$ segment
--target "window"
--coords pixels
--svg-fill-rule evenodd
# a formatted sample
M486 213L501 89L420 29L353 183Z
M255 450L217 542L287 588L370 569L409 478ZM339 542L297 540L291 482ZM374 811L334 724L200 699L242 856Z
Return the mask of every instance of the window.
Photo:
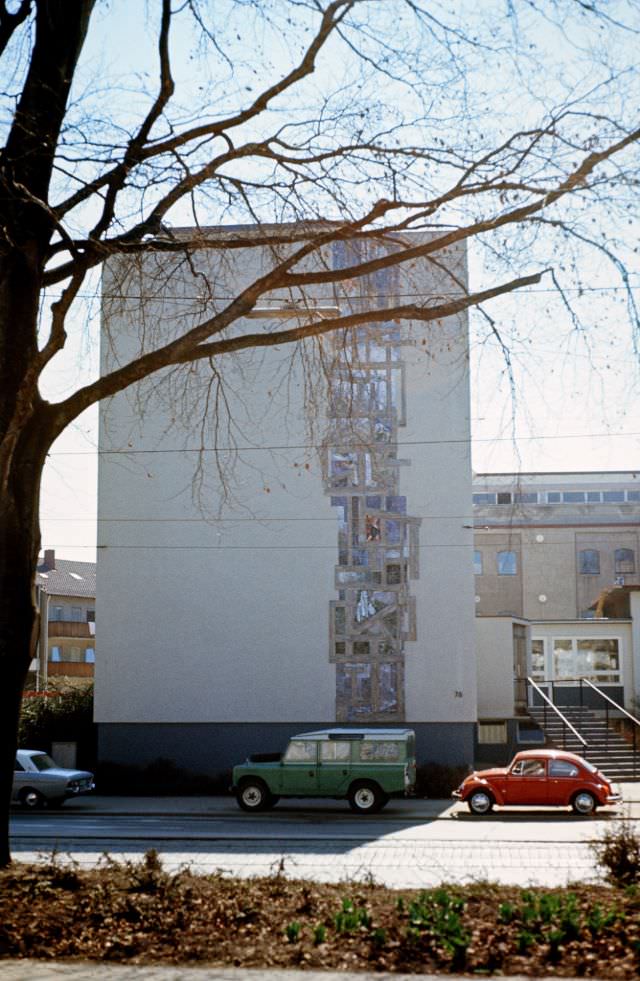
M351 743L347 741L330 740L325 742L320 742L320 757L322 762L349 762L351 757Z
M627 501L632 502L640 502L640 491L627 491Z
M544 732L537 726L533 723L521 722L517 722L517 740L518 744L544 744L545 740Z
M549 768L549 777L576 777L580 774L578 768L572 763L566 760L556 759L550 761Z
M71 620L75 622L79 622L83 620L82 612L82 608L77 606L71 606Z
M547 492L547 503L561 503L561 494L558 492Z
M537 492L528 492L526 493L520 493L514 494L514 503L524 504L537 503L538 499L538 495Z
M85 651L85 663L95 664L95 652L94 648L87 647Z
M49 660L52 662L61 662L61 650L59 646L51 646L49 653Z
M507 740L507 729L506 722L478 722L478 744L490 744L494 745L501 744L506 744Z
M516 553L513 551L499 551L497 555L498 575L517 575L517 562Z
M553 675L556 680L584 677L596 683L621 683L621 675L619 643L617 638L553 638Z
M359 744L359 757L361 762L396 762L401 759L401 749L400 744L389 741L372 741L366 740Z
M24 772L24 768L20 762L16 759L14 769L19 772Z
M545 775L545 765L544 760L538 759L525 759L517 762L511 770L511 774L524 777L539 777Z
M534 680L538 681L544 679L545 675L545 652L543 639L532 639L531 646L531 674Z
M633 549L623 548L615 549L615 574L635 573L635 558Z
M59 605L49 606L49 614L48 619L51 621L60 621L64 619L64 607Z
M585 499L585 492L564 492L562 496L563 502L568 503L584 503Z
M592 549L588 549L579 551L578 561L579 573L583 575L600 575L600 566L599 551Z
M587 502L591 503L601 502L601 492L597 491L587 491Z
M284 759L285 762L291 762L316 763L316 751L317 743L313 741L294 740L289 743Z
M76 663L84 661L84 653L82 649L78 646L71 646L66 649L65 654L65 660L69 662L74 662Z
M603 501L609 503L619 503L624 502L625 496L623 491L603 491Z
M476 493L472 495L473 504L479 505L494 504L496 503L496 493Z
M90 623L96 622L95 621L95 610L93 609L88 609L86 612L86 621Z
M499 492L497 495L497 504L511 504L512 496L510 492Z
M479 550L474 550L474 575L482 575L483 569L482 552Z

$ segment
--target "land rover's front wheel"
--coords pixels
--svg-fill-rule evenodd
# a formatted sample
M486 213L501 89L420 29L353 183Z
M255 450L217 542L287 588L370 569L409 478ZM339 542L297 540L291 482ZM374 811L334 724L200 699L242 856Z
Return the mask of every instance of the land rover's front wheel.
M388 801L388 797L383 792L378 785L372 782L362 781L354 785L350 788L348 798L351 809L358 813L375 813L381 810Z
M263 810L269 807L270 799L270 794L266 785L262 780L256 779L248 779L241 783L236 794L236 799L240 808L249 812L254 812Z

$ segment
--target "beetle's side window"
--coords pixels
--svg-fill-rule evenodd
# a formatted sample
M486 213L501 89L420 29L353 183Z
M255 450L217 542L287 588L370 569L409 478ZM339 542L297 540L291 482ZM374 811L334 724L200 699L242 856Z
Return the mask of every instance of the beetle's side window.
M316 749L317 745L316 741L310 741L294 740L289 743L284 759L285 762L316 762Z
M347 741L335 741L331 740L326 742L321 742L320 746L321 760L324 762L349 762L351 755L351 744Z
M578 767L567 760L551 760L549 767L549 774L553 777L576 777L579 773Z
M533 759L529 760L519 760L514 766L511 771L512 775L529 777L534 776L543 776L545 772L545 765L543 760L538 760Z
M16 758L15 765L15 771L24 772L24 768L18 760Z

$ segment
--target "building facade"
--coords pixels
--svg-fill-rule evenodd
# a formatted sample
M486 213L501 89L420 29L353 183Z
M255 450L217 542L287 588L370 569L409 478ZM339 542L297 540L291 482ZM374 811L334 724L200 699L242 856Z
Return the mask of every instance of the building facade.
M46 549L37 569L36 582L41 618L41 626L37 657L31 667L26 687L36 690L46 690L52 683L57 686L92 682L94 675L96 647L95 643L96 563L57 559L53 549Z
M579 678L587 678L617 702L632 710L640 696L640 653L634 623L639 577L640 472L612 472L477 474L474 479L473 494L475 534L474 559L476 613L478 617L479 718L489 724L508 720L511 737L526 702L526 693L514 679L527 675L533 678L559 704L571 705L581 698L598 699L580 692ZM520 621L526 634L527 653L524 658L510 658L507 648L492 645L490 623Z
M420 758L469 763L473 758L476 714L467 325L463 316L437 324L383 321L290 348L271 347L226 357L216 377L209 364L198 364L182 375L153 379L105 403L100 417L98 626L102 643L96 682L96 712L102 760L145 763L162 756L196 772L216 773L249 751L277 748L292 732L339 723L402 723L416 728ZM108 264L103 285L103 369L139 352L144 341L167 339L203 315L201 277L215 283L217 296L229 298L266 267L267 250L246 248L224 254L203 250L190 266L154 256ZM252 330L273 330L274 320L296 322L306 309L354 310L362 303L386 308L400 295L420 299L466 280L465 255L451 250L433 264L423 261L336 287L319 286L302 296L271 294L252 315ZM340 244L322 255L323 264L346 265L352 259Z

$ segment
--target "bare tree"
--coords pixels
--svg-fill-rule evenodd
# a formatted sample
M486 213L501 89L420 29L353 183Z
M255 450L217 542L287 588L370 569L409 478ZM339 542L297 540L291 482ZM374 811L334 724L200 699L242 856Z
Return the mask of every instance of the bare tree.
M148 5L148 33L155 32L157 76L147 91L143 65L132 83L87 80L82 48L94 29L118 37L120 8L87 0L2 0L0 7L4 143L0 158L0 807L0 865L9 862L8 813L21 693L38 632L34 582L40 544L38 512L41 472L51 443L85 408L159 371L208 358L214 374L223 375L226 352L285 343L388 317L436 321L548 277L562 287L558 258L571 242L596 248L628 283L624 239L616 240L602 215L628 215L636 185L638 127L636 78L624 44L638 28L638 9L631 0L584 4L576 0L500 0L481 6L463 3L455 14L443 0L296 0L157 1ZM54 404L41 396L40 375L64 350L74 310L92 273L111 257L167 253L188 263L198 249L230 250L270 246L271 268L172 339L154 346L146 335L137 355ZM480 242L494 259L484 284L379 311L360 308L317 317L310 308L295 322L256 332L247 316L274 289L302 295L314 285L361 279L383 267L413 260L432 262L450 245ZM198 75L179 90L171 48L175 31L197 58ZM358 243L340 269L322 265L323 249L335 242ZM207 227L249 221L257 228L207 235ZM194 226L194 234L175 234L175 223ZM409 230L431 230L419 240L402 237Z

